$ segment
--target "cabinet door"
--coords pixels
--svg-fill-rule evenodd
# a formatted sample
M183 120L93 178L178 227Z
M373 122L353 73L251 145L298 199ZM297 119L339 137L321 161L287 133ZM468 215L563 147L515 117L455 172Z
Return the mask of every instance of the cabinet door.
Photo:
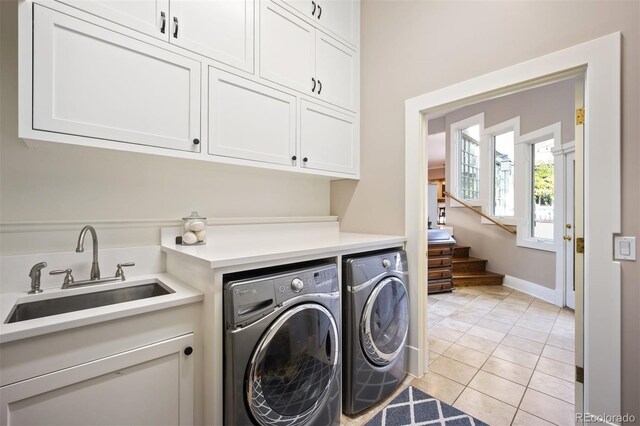
M358 122L356 118L309 102L302 101L300 132L302 164L306 168L352 174L358 174L359 163Z
M341 43L317 30L316 49L316 77L320 86L315 95L320 99L355 112L357 110L359 94L359 59L358 54Z
M312 80L315 74L315 36L316 30L311 26L288 12L278 5L270 1L261 1L260 22L260 76L266 79L310 95L313 88Z
M211 58L240 69L253 73L254 45L254 0L215 0L211 1L193 0L170 0L171 11L170 42L176 45Z
M200 63L43 7L34 5L33 69L33 128L38 130L195 152L199 152L201 146L193 144L193 139L200 137Z
M210 67L209 74L209 154L287 165L294 165L292 158L296 152L296 97L284 93Z
M169 33L169 0L58 0L58 1L108 20L154 37L168 41Z
M284 3L298 11L318 25L329 31L334 35L355 46L359 46L360 10L360 1L355 0L280 0Z
M0 388L0 424L7 425L166 425L193 425L193 389L194 367L193 356L186 355L182 350L193 345L193 334L186 335L40 376Z
M316 19L319 24L337 36L355 46L359 46L359 31L360 9L360 2L355 0L318 0L321 12L316 11Z

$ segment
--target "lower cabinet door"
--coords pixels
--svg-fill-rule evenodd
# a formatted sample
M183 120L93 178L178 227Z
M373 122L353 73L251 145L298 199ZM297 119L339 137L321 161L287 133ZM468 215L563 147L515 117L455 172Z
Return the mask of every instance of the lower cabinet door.
M209 154L293 166L297 165L296 156L296 97L211 67L209 67Z
M33 36L33 128L37 130L200 153L200 144L193 139L200 139L200 63L182 56L35 4L34 9Z
M312 169L356 175L359 170L359 151L358 122L357 118L305 101L301 101L300 132L302 167Z
M193 390L194 366L193 355L186 355L184 349L193 345L193 333L40 376L0 388L0 424L8 425L193 425Z

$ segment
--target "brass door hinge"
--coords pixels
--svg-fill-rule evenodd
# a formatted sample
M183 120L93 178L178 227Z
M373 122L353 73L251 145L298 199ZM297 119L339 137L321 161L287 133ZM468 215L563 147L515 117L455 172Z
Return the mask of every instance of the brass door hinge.
M585 116L585 112L584 108L580 108L576 109L576 123L577 125L584 124Z
M584 238L576 238L575 243L576 241L576 253L584 253Z
M583 384L584 384L584 371L583 367L576 366L575 368L575 372L576 382Z

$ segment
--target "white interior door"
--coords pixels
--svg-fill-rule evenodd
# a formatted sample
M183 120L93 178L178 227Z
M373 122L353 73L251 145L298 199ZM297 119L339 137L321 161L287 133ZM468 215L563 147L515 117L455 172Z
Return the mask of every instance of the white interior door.
M194 152L200 152L200 145L192 141L200 136L200 63L187 58L130 38L36 4L34 8L33 55L33 128L38 130Z
M311 95L316 85L311 81L315 76L315 44L316 30L310 25L290 13L277 4L266 0L260 2L260 77L299 91L303 93Z
M176 45L246 71L253 72L254 8L254 0L222 0L206 1L184 0L171 0L170 42Z
M169 0L58 0L58 1L116 23L163 40L168 41L169 33Z
M574 246L575 242L574 235L574 205L575 199L574 195L575 169L575 153L566 154L565 161L566 166L565 193L565 216L566 214L564 237L565 251L565 305L571 309L575 309L575 294L574 271Z

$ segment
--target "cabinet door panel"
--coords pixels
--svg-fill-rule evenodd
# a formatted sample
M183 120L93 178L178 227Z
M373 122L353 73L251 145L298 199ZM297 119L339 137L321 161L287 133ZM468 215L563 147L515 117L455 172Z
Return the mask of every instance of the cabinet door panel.
M307 94L312 94L312 78L315 74L315 29L271 1L261 1L260 30L260 76L266 79Z
M356 118L302 100L302 108L300 121L301 157L307 158L308 162L303 162L304 167L313 169L352 174L357 174L359 165L358 123Z
M169 0L58 0L58 1L116 23L163 40L168 40L169 34ZM161 32L163 21L162 13L165 20L164 33Z
M287 165L293 165L292 157L296 151L296 98L290 95L210 67L209 78L209 154Z
M193 145L192 140L200 137L200 63L184 57L36 5L34 9L33 129L67 134L195 152L199 152L199 145Z
M182 349L193 344L193 335L190 334L51 373L3 387L0 391L0 423L7 425L141 425L188 425L193 423L193 357L184 354Z
M246 71L253 73L254 43L254 0L249 0L171 0L171 11L170 42L176 45Z
M319 18L317 18L317 22L335 35L356 46L359 46L359 14L360 2L355 0L318 0L322 10Z
M318 30L316 44L316 78L321 82L322 88L317 97L323 100L350 110L355 112L357 109L359 88L358 81L358 54L320 31Z

